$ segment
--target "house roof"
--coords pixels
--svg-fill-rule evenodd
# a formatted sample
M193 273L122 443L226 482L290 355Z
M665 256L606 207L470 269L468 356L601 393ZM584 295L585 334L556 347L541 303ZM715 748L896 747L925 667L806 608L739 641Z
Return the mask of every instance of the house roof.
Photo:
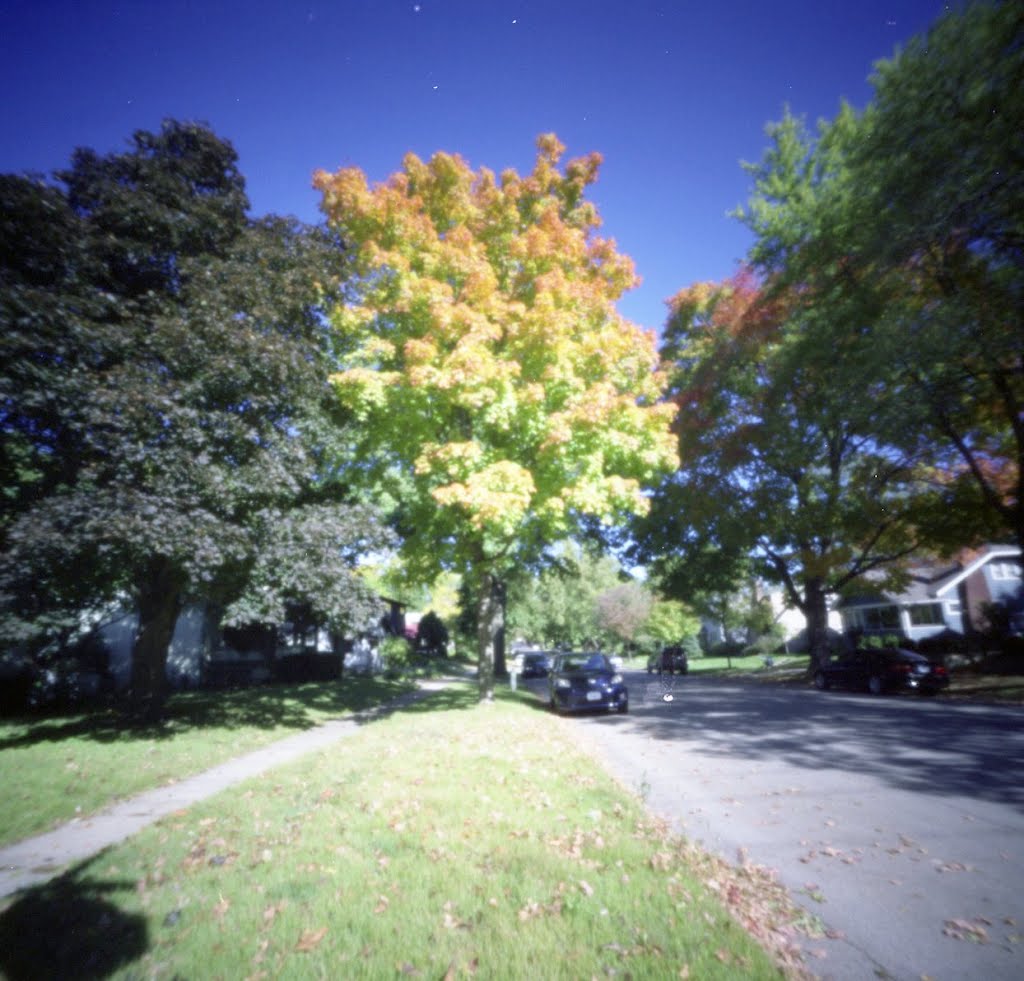
M989 544L977 550L964 551L958 560L950 564L922 564L911 567L908 571L910 581L901 593L888 593L878 590L872 593L867 589L859 595L850 597L841 602L840 606L870 605L883 602L905 604L928 603L954 594L958 585L988 562L998 558L1018 558L1022 554L1017 546ZM879 573L874 577L865 577L880 579L885 574Z
M938 588L935 595L940 596L955 588L961 581L967 578L988 562L996 558L1019 558L1021 554L1019 547L1008 545L986 545L976 553L973 559L965 564L958 572Z

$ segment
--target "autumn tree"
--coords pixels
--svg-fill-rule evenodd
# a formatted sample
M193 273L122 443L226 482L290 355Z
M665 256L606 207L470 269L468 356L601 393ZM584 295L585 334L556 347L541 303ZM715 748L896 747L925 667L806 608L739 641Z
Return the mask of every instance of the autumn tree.
M372 188L358 168L316 175L328 221L352 250L356 267L347 302L333 320L341 365L334 381L340 403L360 421L359 456L365 481L396 501L405 550L424 579L442 567L461 573L478 601L480 698L492 697L495 641L501 629L501 592L510 572L540 563L549 544L567 538L586 515L612 521L647 508L643 490L674 457L668 425L672 407L659 401L662 381L654 338L620 316L615 301L637 281L632 264L599 229L597 210L583 193L598 178L599 154L573 159L560 169L564 148L553 134L538 138L538 153L532 173L474 171L458 156L438 152L427 163L409 153L400 171Z
M681 291L671 302L662 351L671 371L671 395L677 405L680 470L665 480L654 497L651 512L636 528L639 552L666 581L690 587L679 598L694 600L709 589L726 593L749 573L782 586L790 602L806 616L813 658L827 654L827 599L870 570L885 568L912 551L917 542L912 506L921 490L914 459L885 436L901 429L901 418L887 411L880 381L848 364L836 372L836 352L804 344L808 325L785 301L767 297L749 272L722 284L700 284Z
M755 191L740 215L757 237L750 257L774 289L789 293L814 329L807 343L836 353L836 371L853 364L870 371L881 385L880 397L904 418L903 441L908 450L930 457L933 482L942 491L940 511L920 514L922 527L940 547L954 548L995 536L1011 536L1024 549L1024 172L1021 138L1024 122L1024 7L1014 2L976 2L942 16L929 31L876 67L871 104L860 114L847 106L813 135L792 115L770 128L771 143L761 162L750 167Z
M635 645L651 616L654 597L644 584L631 580L617 585L599 595L597 599L598 621L604 629L624 645Z
M50 181L10 174L1 179L3 234L0 238L0 423L5 506L0 535L0 635L31 650L80 629L84 618L118 603L136 607L140 621L132 653L131 700L137 716L158 717L165 697L167 652L178 613L187 598L215 598L231 604L239 619L276 620L289 600L310 599L335 626L368 615L373 599L352 572L355 555L384 541L370 509L348 507L333 467L342 452L327 381L329 352L322 319L341 288L344 258L336 237L286 218L247 218L248 203L234 148L201 125L169 121L157 133L137 132L125 152L104 155L78 149L69 168Z

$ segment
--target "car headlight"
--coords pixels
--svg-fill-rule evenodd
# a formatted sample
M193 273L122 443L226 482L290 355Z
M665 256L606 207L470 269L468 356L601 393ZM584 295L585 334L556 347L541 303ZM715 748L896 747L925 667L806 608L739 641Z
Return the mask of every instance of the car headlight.
M611 682L613 684L621 684L623 681L623 677L621 674L617 674L612 677Z
M555 682L555 687L560 688L571 688L570 682L566 679L562 678L558 678Z

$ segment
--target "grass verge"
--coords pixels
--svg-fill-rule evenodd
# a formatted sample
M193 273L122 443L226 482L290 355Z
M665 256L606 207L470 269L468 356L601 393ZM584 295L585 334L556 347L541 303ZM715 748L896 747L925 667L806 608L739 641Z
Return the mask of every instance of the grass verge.
M792 939L794 912L783 891L755 869L731 869L670 835L588 757L576 750L563 722L538 709L533 697L503 692L494 705L477 705L473 689L446 692L368 726L330 751L316 753L167 819L44 887L25 892L0 911L0 966L11 978L40 976L294 978L583 978L604 976L722 978L803 977Z
M231 691L178 693L171 697L164 722L156 726L131 726L115 711L43 717L33 716L0 721L0 821L0 845L48 830L69 819L95 812L114 800L188 776L318 723L384 702L411 688L411 683L354 677L335 682L263 687Z

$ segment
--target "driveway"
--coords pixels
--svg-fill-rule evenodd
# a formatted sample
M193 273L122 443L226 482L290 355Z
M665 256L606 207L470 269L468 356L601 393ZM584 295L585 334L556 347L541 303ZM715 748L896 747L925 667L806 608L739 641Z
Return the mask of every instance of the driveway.
M768 686L751 681L724 682L693 675L665 679L629 672L631 703L629 716L590 716L574 720L574 729L625 786L643 795L649 807L692 840L734 862L744 859L772 869L798 902L822 922L831 938L806 941L807 965L822 977L840 979L1020 979L1024 974L1024 710L901 696L884 697Z

